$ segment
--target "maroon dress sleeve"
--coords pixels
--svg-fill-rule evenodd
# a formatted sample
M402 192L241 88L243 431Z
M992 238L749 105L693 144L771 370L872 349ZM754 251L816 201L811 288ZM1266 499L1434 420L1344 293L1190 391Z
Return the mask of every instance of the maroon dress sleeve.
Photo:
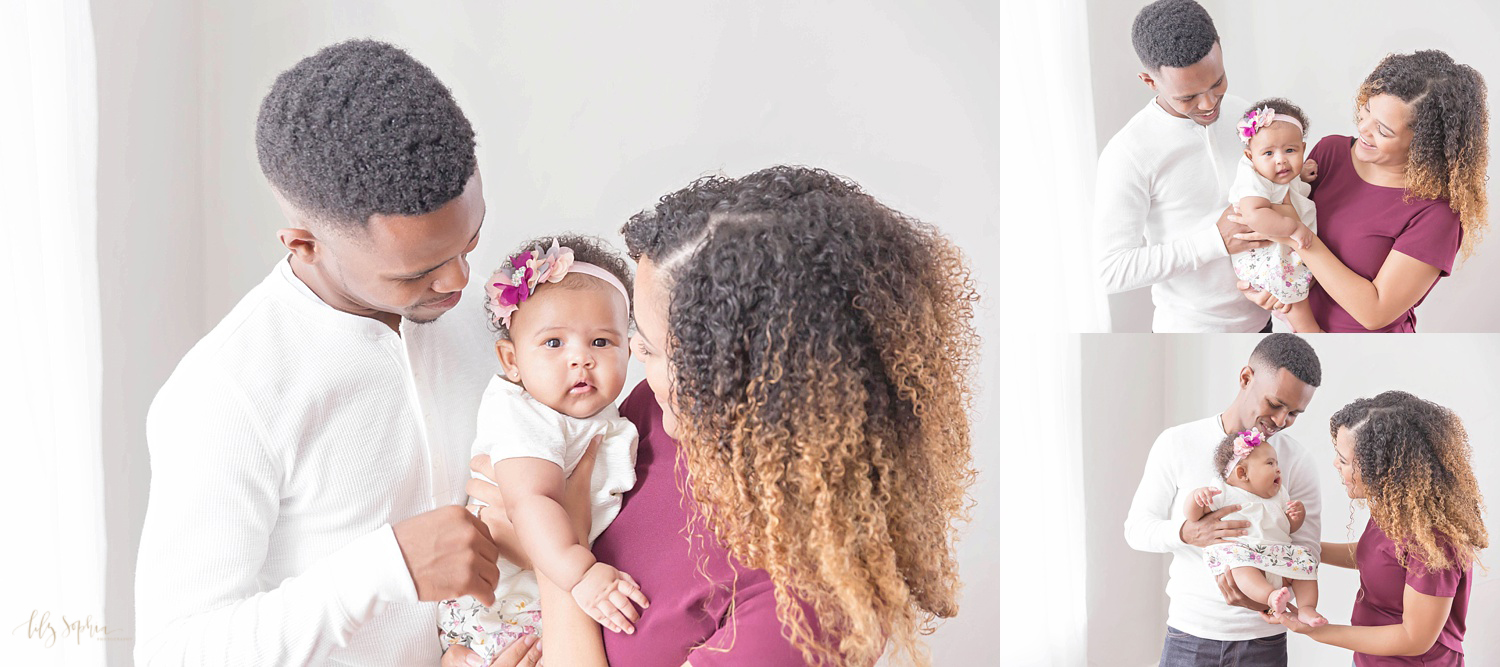
M1394 240L1392 249L1439 269L1442 276L1449 276L1460 247L1462 232L1459 216L1449 206L1447 200L1438 200L1416 212Z

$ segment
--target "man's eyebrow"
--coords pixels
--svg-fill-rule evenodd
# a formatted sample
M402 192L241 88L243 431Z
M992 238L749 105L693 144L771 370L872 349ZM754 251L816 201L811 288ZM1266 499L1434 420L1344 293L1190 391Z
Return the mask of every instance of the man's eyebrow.
M453 257L441 263L425 270L406 274L401 274L395 277L402 279L413 279L422 277L434 271L452 261ZM474 234L465 245L466 248L475 241L479 235L483 227L483 221Z

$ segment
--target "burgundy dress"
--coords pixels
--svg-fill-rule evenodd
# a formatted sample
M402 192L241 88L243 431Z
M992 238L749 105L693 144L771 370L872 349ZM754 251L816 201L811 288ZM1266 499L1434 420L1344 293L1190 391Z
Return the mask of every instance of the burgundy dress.
M1396 559L1395 544L1371 518L1358 543L1356 555L1361 584L1351 616L1351 624L1355 626L1379 626L1400 624L1402 620L1403 598L1406 585L1425 595L1453 598L1449 616L1435 643L1427 653L1416 657L1372 656L1356 652L1354 659L1356 667L1380 667L1414 665L1456 667L1464 665L1462 642L1471 585L1471 567L1430 571L1418 555L1408 554L1406 566L1402 567Z
M604 630L604 647L611 667L679 667L689 659L694 667L805 666L802 654L785 639L776 613L772 585L765 571L731 564L726 550L695 534L691 545L684 532L688 516L678 474L676 441L662 431L662 411L648 385L642 381L619 409L639 430L636 487L625 494L619 515L592 545L596 558L634 576L651 603L636 624L633 636ZM698 571L699 563L715 582L711 583ZM729 614L731 599L735 606L734 615ZM811 619L811 608L802 606Z
M1333 135L1321 140L1309 154L1318 164L1318 178L1311 183L1311 196L1317 207L1317 234L1342 263L1361 277L1373 281L1392 250L1397 251L1439 269L1439 278L1449 275L1458 252L1462 236L1459 216L1445 199L1417 199L1403 201L1404 189L1373 185L1363 180L1355 170L1351 154L1353 137ZM1309 297L1311 311L1324 332L1367 332L1357 320L1331 298L1321 285L1315 282ZM1430 288L1413 307L1376 332L1415 332L1415 309L1430 292Z

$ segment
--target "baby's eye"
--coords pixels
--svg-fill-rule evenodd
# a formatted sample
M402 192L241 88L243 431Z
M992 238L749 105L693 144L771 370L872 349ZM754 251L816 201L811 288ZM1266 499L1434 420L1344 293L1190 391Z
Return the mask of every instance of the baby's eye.
M561 347L561 340L557 338L549 338L544 341L543 345L550 348L556 348Z
M609 346L612 342L607 339L603 338L597 338L593 340L593 346L601 348Z

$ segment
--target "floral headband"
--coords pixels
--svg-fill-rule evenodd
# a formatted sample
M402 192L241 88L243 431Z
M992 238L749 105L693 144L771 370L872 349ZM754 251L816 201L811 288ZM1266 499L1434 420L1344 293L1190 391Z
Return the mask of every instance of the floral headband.
M569 273L589 275L602 280L617 289L625 301L628 311L630 300L628 292L620 280L607 270L593 264L575 261L572 248L558 246L556 239L545 253L539 247L519 253L509 259L509 270L503 267L492 274L486 288L493 324L509 329L511 317L521 304L534 294L540 284L561 282Z
M1277 121L1282 121L1290 123L1302 130L1304 125L1296 118L1286 114L1278 114L1272 106L1267 105L1258 109L1253 109L1246 113L1238 124L1240 139L1246 144L1261 130Z
M1233 454L1222 476L1227 479L1231 476L1238 463L1249 457L1253 452L1255 447L1262 445L1265 441L1264 437L1257 427L1250 430L1240 432L1233 444Z

